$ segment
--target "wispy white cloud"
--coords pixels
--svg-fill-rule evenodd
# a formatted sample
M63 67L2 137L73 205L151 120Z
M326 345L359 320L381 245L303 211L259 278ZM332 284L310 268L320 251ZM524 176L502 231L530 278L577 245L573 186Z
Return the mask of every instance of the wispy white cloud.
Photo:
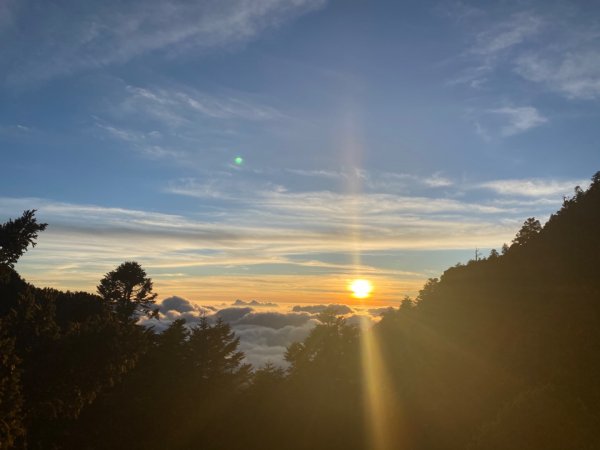
M440 15L449 18L458 25L475 18L479 18L485 14L483 10L463 1L454 1L452 2L441 2L435 7L434 11Z
M508 179L506 180L498 180L486 182L479 185L481 188L489 189L501 195L530 197L559 197L565 195L571 194L575 186L585 187L590 183L586 180L564 180L542 179Z
M59 4L44 2L33 5L33 1L15 2L3 2L0 14L4 21L16 16L26 29L15 31L29 34L28 38L17 41L12 50L15 55L22 54L33 55L14 65L8 79L14 83L46 79L86 69L127 62L133 58L152 52L162 52L172 55L193 49L206 50L255 39L263 30L276 27L293 18L324 6L325 0L261 0L187 1L137 0L128 3L102 2L88 3L83 7L77 2L63 2Z
M397 172L374 172L366 170L362 172L362 183L370 190L376 192L383 192L393 194L406 194L410 193L414 196L417 191L428 190L445 187L449 187L454 185L454 181L444 175L440 172L426 175L420 175Z
M510 136L518 134L539 126L549 121L546 117L542 116L536 108L531 106L522 106L520 107L504 107L490 110L489 112L493 114L498 114L503 116L508 120L508 125L503 126L501 132L502 136Z
M545 25L545 21L538 15L529 11L524 11L513 15L503 20L495 23L484 30L475 34L474 41L462 55L462 59L467 62L467 66L462 69L461 73L449 80L449 85L466 84L474 88L482 87L497 68L507 60L511 58L516 49L538 35ZM464 18L476 19L478 24L484 23L488 26L487 20L482 20L482 14L475 14Z
M98 122L97 121L96 126L102 130L103 130L109 135L115 138L120 140L129 142L138 143L142 142L146 140L146 135L130 130L123 129L118 127Z
M205 94L190 88L144 88L133 86L126 86L127 94L120 107L124 112L142 114L153 116L161 121L172 126L177 126L185 124L193 124L198 116L214 119L236 119L256 121L269 120L282 117L282 114L273 108L258 104L247 98L242 98L241 95L225 94L218 96Z
M285 172L302 177L321 179L339 183L331 186L338 186L342 183L355 183L364 185L364 187L371 191L392 193L411 192L421 189L448 187L453 185L454 181L438 172L428 175L418 175L398 172L374 171L352 168L348 168L337 170L315 169L286 169Z
M468 203L449 198L413 196L393 194L380 190L389 186L382 184L374 184L369 186L378 188L377 192L369 192L353 195L326 190L322 191L310 191L292 192L285 189L266 189L266 186L251 186L242 183L236 187L235 183L216 179L199 182L193 179L188 179L172 184L167 188L167 192L197 198L219 198L223 200L237 200L242 201L251 208L263 211L275 211L275 215L283 219L301 214L311 215L315 217L327 217L330 224L347 222L349 209L354 209L365 217L386 214L447 214L477 211L482 214L495 214L507 212L484 204ZM433 179L426 178L424 183L430 186L449 186L451 182L443 178L434 177ZM377 178L376 176L366 175L370 178Z
M484 26L489 28L478 32L468 51L463 54L462 59L466 65L459 74L451 80L449 84L467 84L478 89L497 76L504 76L507 69L527 81L538 84L551 91L570 99L582 99L591 100L600 98L600 29L597 24L583 18L587 13L586 8L572 6L565 15L565 8L522 11L500 21L494 16L479 15L469 23L471 30Z
M527 80L545 85L546 87L571 99L583 99L590 100L600 98L600 53L597 49L600 39L594 49L574 49L553 55L530 53L520 56L516 61L515 71Z
M292 174L307 177L313 177L331 179L336 179L338 180L343 179L347 179L350 175L346 172L342 171L324 170L321 169L317 170L295 169L287 169L286 171Z
M189 87L169 85L158 87L142 87L127 85L116 89L105 102L112 104L93 117L96 131L102 131L101 137L108 137L122 142L132 149L149 158L167 158L173 162L189 165L193 163L193 155L198 153L198 147L210 147L216 135L220 137L219 143L227 137L229 122L234 130L249 124L263 125L267 121L283 119L284 115L274 108L263 104L254 96L238 92L224 91L207 94ZM126 123L126 127L119 124Z
M20 136L32 132L31 128L22 124L18 124L2 125L0 123L0 135L11 136Z
M450 178L445 177L440 173L435 173L430 176L423 179L423 182L428 186L436 188L437 187L448 187L453 185L454 183Z
M494 26L489 29L478 34L476 38L476 43L471 52L489 57L495 57L499 53L503 52L526 41L528 39L538 34L544 23L540 17L530 12L523 12L512 15L509 19Z
M508 105L499 107L484 109L471 109L466 116L472 121L475 133L481 137L484 141L489 142L501 138L506 138L523 133L547 123L550 120L542 114L535 106L518 106Z
M109 137L129 144L129 147L144 156L153 159L171 158L173 160L184 160L186 156L185 152L170 148L161 143L162 134L157 131L143 132L122 128L105 123L104 121L96 120L95 126Z

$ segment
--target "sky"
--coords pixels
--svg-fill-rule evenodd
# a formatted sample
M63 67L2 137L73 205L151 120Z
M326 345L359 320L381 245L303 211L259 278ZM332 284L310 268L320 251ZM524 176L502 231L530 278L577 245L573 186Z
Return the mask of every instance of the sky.
M510 241L528 216L545 221L577 184L583 187L600 167L600 4L589 1L525 1L185 0L76 1L72 0L0 0L0 223L31 208L49 227L17 265L18 272L35 285L93 292L103 275L128 259L138 261L154 281L161 300L175 296L194 305L232 304L235 300L284 303L346 303L355 307L394 304L407 295L414 296L429 277L438 277L447 268ZM367 305L349 296L347 285L353 278L368 278L375 286Z

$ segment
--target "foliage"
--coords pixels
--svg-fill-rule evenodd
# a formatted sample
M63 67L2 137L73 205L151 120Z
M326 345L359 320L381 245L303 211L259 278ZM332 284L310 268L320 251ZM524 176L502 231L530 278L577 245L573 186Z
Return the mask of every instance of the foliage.
M296 375L307 371L325 374L328 380L334 382L341 378L349 376L351 370L352 358L355 354L357 345L358 331L356 327L347 325L345 319L337 316L333 310L327 309L318 316L320 324L315 327L303 343L293 343L287 350L285 357L290 364L290 373Z
M20 218L8 221L0 225L0 282L8 280L11 276L8 269L12 269L18 260L27 250L30 245L34 248L39 232L45 230L48 224L43 223L38 223L35 214L36 210L25 210Z
M137 320L134 316L138 310L146 314L151 317L156 317L158 311L153 308L157 294L152 292L153 286L151 279L146 276L146 273L140 265L136 262L131 261L122 263L114 270L106 274L99 284L97 288L98 293L107 303L111 305L118 317L123 321Z
M514 239L513 240L513 246L517 246L517 247L525 245L532 239L539 234L542 229L542 227L539 221L533 217L526 220Z
M0 264L5 264L12 268L17 261L26 251L28 246L35 246L38 233L46 229L47 224L43 223L38 223L35 217L35 210L26 210L20 218L13 220L11 219L0 225Z

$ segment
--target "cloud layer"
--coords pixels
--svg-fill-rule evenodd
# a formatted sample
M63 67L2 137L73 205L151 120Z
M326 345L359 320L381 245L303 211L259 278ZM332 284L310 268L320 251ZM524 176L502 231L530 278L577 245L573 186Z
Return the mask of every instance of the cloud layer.
M384 310L383 308L369 309L365 307L354 308L341 304L281 305L271 304L267 305L263 302L256 302L259 309L236 306L240 301L234 302L232 306L215 306L199 305L180 297L169 297L159 302L160 320L143 318L142 323L160 332L167 328L174 320L183 318L190 327L196 326L201 317L205 317L211 322L221 319L229 324L240 339L240 349L246 354L246 361L257 368L269 363L282 367L286 367L284 356L287 348L291 343L303 341L318 322L318 314L327 309L345 317L348 323L357 325L367 322L374 323ZM244 304L253 302L240 302Z

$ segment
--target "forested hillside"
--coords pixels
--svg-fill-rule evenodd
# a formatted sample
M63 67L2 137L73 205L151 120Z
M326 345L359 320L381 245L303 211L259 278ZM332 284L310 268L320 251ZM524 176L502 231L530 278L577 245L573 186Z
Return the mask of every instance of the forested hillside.
M493 251L488 258L449 268L439 279L430 280L420 293L417 304L411 308L402 308L386 316L377 329L399 391L399 401L406 405L411 429L422 448L463 448L468 442L473 449L534 449L599 448L597 422L600 411L600 201L600 174L596 174L588 191L576 188L574 198L565 199L562 209L552 216L543 228L533 217L527 220L510 245L504 247L501 255Z
M586 191L579 189L543 227L535 218L527 219L511 244L485 258L450 268L424 286L416 299L406 299L399 308L388 311L372 331L360 330L330 310L320 315L320 323L304 342L292 344L287 351L288 370L267 366L255 369L243 363L238 340L226 322L205 320L190 328L180 319L160 334L138 324L140 316L155 316L153 284L139 264L127 261L100 279L97 294L38 288L26 283L13 268L16 262L47 225L38 223L32 210L0 226L0 449L373 449L368 432L370 414L364 366L373 363L365 357L362 332L381 350L386 402L394 404L397 414L381 418L390 421L387 449L512 449L600 449L600 204L600 172Z

